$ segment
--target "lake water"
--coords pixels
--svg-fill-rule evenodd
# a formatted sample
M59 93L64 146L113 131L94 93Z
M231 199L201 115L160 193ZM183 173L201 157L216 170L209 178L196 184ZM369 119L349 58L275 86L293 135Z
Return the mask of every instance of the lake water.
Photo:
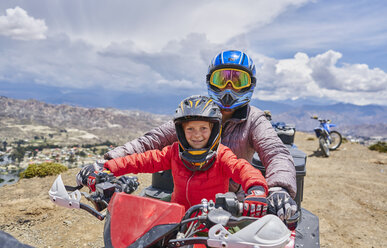
M9 172L0 170L0 187L7 184L12 184L16 183L19 179L18 174L20 173L18 172ZM10 164L13 162L11 158L7 155L3 155L2 157L1 155L0 166Z
M13 162L9 155L4 155L0 156L0 166L10 164Z
M0 178L2 179L0 183L0 187L2 187L4 185L8 185L6 184L10 185L15 183L19 180L18 173L11 173L7 174L0 174Z

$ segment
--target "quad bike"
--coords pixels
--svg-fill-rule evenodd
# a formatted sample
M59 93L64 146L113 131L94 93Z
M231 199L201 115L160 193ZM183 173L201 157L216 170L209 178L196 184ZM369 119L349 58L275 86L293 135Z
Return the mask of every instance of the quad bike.
M341 144L342 142L342 136L338 131L334 130L330 130L331 127L335 127L336 125L331 123L331 120L329 120L321 119L316 116L313 116L310 118L318 120L320 123L319 127L317 127L314 129L316 136L319 140L319 146L324 155L324 156L329 157L330 155L330 151L336 150Z
M296 173L297 191L295 199L298 206L298 211L286 224L289 226L296 226L295 247L311 247L309 248L319 247L319 224L318 217L307 210L301 207L302 199L303 201L304 179L306 172L306 163L307 155L296 147L298 146L293 143L296 130L294 126L283 123L272 123L278 136L288 149L294 161ZM154 173L152 175L152 184L143 190L140 194L142 196L158 199L167 199L172 192L174 187L172 175L170 170ZM266 168L262 163L257 153L255 153L252 160L252 164L255 168L260 170L265 177Z
M234 193L217 194L215 202L203 199L200 204L193 206L186 211L182 205L129 194L137 188L138 184L137 178L130 176L129 187L117 186L115 177L102 175L103 179L97 177L96 191L90 194L78 191L80 187L65 186L59 174L49 192L50 199L56 204L64 207L85 210L101 220L105 220L104 233L104 239L105 247L236 247L250 248L303 247L319 247L318 224L318 218L307 211L297 218L297 222L284 223L277 216L269 214L259 219L251 217L241 216L242 204L238 202ZM80 202L82 196L93 203L93 207ZM232 227L243 225L242 229L232 232ZM313 222L317 222L317 229L315 229ZM101 213L107 208L106 214Z

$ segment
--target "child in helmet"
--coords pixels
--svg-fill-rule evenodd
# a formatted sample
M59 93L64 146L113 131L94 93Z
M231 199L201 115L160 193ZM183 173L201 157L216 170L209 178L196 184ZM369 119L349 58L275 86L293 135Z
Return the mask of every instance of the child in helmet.
M266 178L269 188L269 207L270 213L276 214L282 219L287 219L297 211L297 205L293 199L296 195L297 187L295 166L289 151L281 141L267 119L263 111L249 104L256 84L256 69L252 59L245 52L234 50L219 52L211 61L206 78L208 94L221 109L223 130L221 142L232 150L238 158L243 158L252 163L254 152L258 154L266 170ZM160 149L175 142L177 138L174 123L170 121L150 131L144 135L110 151L104 155L105 160L153 149ZM230 191L238 192L243 196L239 183L230 182Z
M174 182L174 190L171 197L171 201L184 205L186 209L201 202L201 199L215 200L215 194L228 192L230 178L239 183L248 194L244 201L244 215L259 217L265 214L267 209L266 194L268 190L266 182L260 171L254 168L245 159L238 159L230 149L220 143L222 126L220 109L210 98L203 96L192 96L182 101L176 111L174 120L178 141L160 150L150 150L140 154L134 154L113 159L106 162L103 166L116 176L120 176L129 173L152 173L171 169Z

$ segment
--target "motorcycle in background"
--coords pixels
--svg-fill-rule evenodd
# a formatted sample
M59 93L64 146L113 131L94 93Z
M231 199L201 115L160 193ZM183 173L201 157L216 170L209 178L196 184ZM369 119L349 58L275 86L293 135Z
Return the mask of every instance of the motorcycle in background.
M320 125L314 129L316 136L319 140L319 146L321 150L326 157L330 157L330 151L336 150L341 145L342 141L342 136L339 132L335 130L331 130L331 127L335 127L336 125L331 123L331 120L318 118L318 116L312 116L311 119L315 119L319 121Z

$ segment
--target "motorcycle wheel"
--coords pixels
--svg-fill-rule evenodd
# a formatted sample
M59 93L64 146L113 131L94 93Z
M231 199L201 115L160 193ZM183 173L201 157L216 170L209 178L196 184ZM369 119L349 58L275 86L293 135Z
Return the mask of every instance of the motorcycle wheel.
M335 150L341 145L342 141L342 135L337 131L331 131L330 133L331 143L329 147L329 150L333 151L334 150Z
M322 152L326 157L329 157L329 148L328 144L326 140L323 136L320 136L319 141L319 145Z

